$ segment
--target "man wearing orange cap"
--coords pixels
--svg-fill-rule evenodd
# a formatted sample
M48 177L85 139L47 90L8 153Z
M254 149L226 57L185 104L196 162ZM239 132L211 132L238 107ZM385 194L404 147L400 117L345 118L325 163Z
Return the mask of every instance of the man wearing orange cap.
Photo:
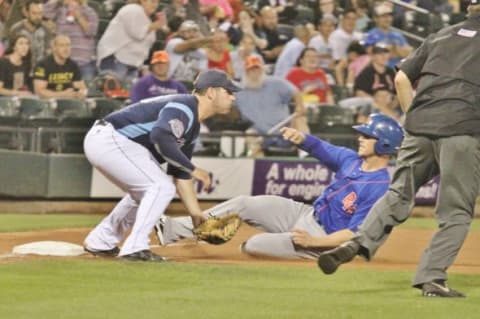
M135 83L130 92L131 103L135 103L143 99L162 95L175 94L181 94L188 93L187 89L181 82L168 78L169 64L169 56L167 52L162 50L163 51L155 51L152 56L150 62L151 74L144 76Z
M285 122L284 125L290 125L304 133L310 132L306 121L302 95L295 86L285 79L266 75L263 62L256 55L251 55L247 57L245 64L245 73L242 83L244 89L236 94L236 105L242 116L253 123L251 131L263 135L278 134L276 127L281 123ZM255 139L247 142L250 156L262 156L263 149L271 146L288 148L292 146L285 141L274 136L263 139L262 146L258 144L259 139ZM295 111L296 115L289 120L291 114L289 106L292 101L295 106Z

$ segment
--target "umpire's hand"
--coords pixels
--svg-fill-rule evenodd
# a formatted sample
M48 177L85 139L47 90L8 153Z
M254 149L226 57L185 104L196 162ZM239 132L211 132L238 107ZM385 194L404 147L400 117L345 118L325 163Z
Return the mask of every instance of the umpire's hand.
M284 127L279 130L282 134L283 139L287 140L297 145L299 145L303 143L305 139L305 134L293 128L288 127Z

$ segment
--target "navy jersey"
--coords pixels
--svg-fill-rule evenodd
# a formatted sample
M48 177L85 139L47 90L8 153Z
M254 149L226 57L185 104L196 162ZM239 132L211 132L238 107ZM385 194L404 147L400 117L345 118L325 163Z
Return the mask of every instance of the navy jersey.
M195 141L198 137L200 126L198 119L198 99L192 95L173 95L161 96L142 100L127 107L106 116L105 120L112 124L119 133L140 144L147 148L159 163L168 162L167 173L179 178L188 179L194 167L190 160L192 156Z
M335 177L319 198L314 201L315 218L324 228L327 234L331 233L344 229L349 229L353 232L357 231L358 227L363 221L370 209L377 200L387 192L390 181L389 175L386 168L370 172L365 172L361 170L362 158L355 152L347 148L335 146L310 135L306 135L306 139L300 147L310 154L331 170L335 172Z

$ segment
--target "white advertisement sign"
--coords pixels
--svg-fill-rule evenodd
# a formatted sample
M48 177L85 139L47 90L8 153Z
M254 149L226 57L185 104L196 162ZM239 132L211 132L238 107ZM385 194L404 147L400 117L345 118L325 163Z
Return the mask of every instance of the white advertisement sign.
M201 184L195 181L194 185L199 199L228 199L240 195L250 195L252 191L253 173L253 169L254 159L232 159L197 157L192 160L194 165L211 172L212 184L208 191L204 191ZM100 173L96 169L92 169L92 180L90 197L95 198L119 198L124 195L123 191L113 184Z

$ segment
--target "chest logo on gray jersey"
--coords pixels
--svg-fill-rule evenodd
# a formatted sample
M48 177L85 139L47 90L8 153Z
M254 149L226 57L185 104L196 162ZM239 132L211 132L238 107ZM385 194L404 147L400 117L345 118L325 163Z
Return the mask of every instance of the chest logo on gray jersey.
M183 123L178 119L173 119L168 122L170 126L172 132L174 136L178 139L180 139L184 133L185 129Z

